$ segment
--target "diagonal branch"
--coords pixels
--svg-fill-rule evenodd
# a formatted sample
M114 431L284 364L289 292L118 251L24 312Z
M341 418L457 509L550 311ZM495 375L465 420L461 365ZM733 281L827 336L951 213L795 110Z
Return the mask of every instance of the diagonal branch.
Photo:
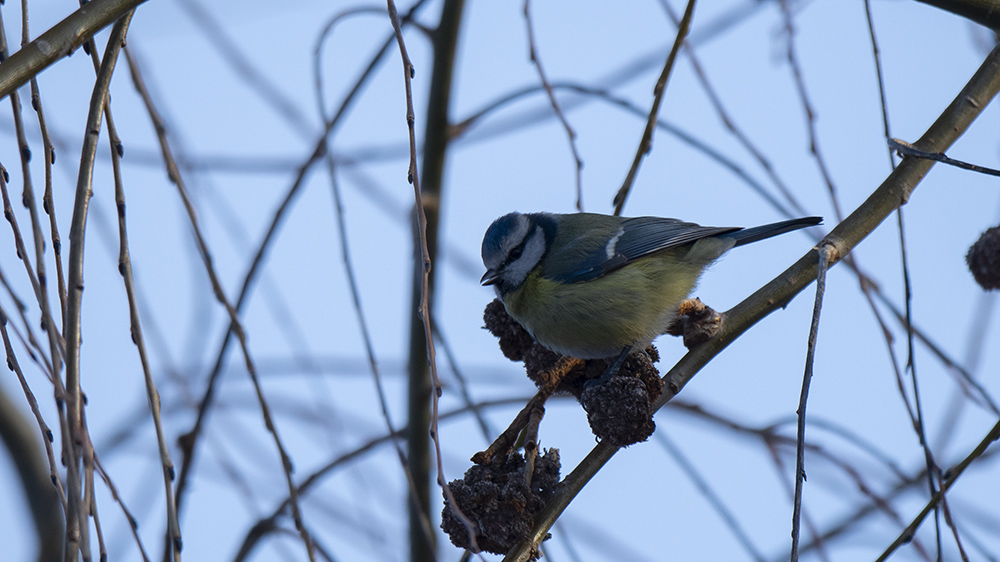
M92 0L48 30L29 44L0 63L0 98L6 96L62 57L68 56L96 33L146 1L144 0Z
M816 249L809 252L773 280L727 312L719 332L716 337L691 350L663 377L666 383L663 393L653 406L657 410L672 399L700 369L744 332L766 316L789 301L816 278L818 265ZM906 157L862 205L831 231L824 240L833 246L841 257L845 256L908 198L933 165L932 161ZM921 151L943 152L962 135L1000 90L1000 44L987 57L965 87L916 143ZM533 545L541 541L564 510L586 484L617 451L615 447L600 442L563 481L563 485L537 516L530 540L519 544L507 554L504 562L527 561Z

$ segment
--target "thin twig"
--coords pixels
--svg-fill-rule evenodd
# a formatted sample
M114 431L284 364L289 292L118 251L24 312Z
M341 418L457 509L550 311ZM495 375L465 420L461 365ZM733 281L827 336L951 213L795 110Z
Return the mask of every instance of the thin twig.
M965 550L962 540L960 536L958 527L954 520L946 495L941 495L941 506L945 521L948 526L952 531L952 535L961 558L964 562L969 562L969 557Z
M42 199L42 207L49 218L50 228L50 237L57 279L57 289L60 305L59 319L65 318L67 292L61 250L61 242L52 195L52 166L55 162L56 155L46 121L36 78L31 78L30 83L32 95L32 106L36 112L43 146L45 186ZM61 325L55 327L55 334L61 338ZM53 367L55 371L61 370L61 361ZM65 349L65 344L60 341L60 349ZM52 317L51 312L46 315Z
M99 515L99 507L97 503L94 487L94 451L92 445L88 440L81 448L82 452L82 463L84 475L82 506L93 526L93 535L97 538L99 559L106 560L106 549L103 537L103 530ZM91 554L92 539L89 532L81 536L80 545L80 556L84 562L92 561ZM86 421L83 421L84 431L88 430ZM86 416L86 409L83 414Z
M167 525L167 533L174 560L179 561L182 542L173 493L174 467L170 455L160 413L160 398L152 375L141 325L128 242L125 193L120 168L120 153L114 135L111 135L112 143L111 151L115 183L115 199L117 210L120 246L118 261L118 268L124 282L129 309L131 338L137 349L142 368L148 403L156 435L164 485ZM135 66L127 48L126 57L130 66ZM110 108L107 108L109 120L109 135L113 126L110 117Z
M14 112L15 130L20 151L23 182L22 205L28 209L31 225L34 244L36 273L34 279L37 279L36 297L43 321L42 326L49 342L49 354L48 358L53 374L60 371L65 347L57 324L50 311L49 295L44 255L46 242L38 212L29 163L31 152L25 137L18 92L12 91L10 97ZM46 189L51 189L51 166L48 160L51 144L47 142L47 132L41 110L41 106L36 77L30 78L31 90L31 105L38 116L43 138L44 154L46 161ZM21 7L22 49L30 43L28 9L27 0L22 0ZM60 287L64 289L61 264L57 258L57 276ZM7 55L6 41L0 31L0 49L5 59ZM22 256L25 266L30 268L30 259L26 256ZM60 309L60 319L64 318L64 309Z
M0 191L3 201L4 217L10 225L14 237L16 254L24 266L36 300L42 313L43 327L49 338L50 352L54 355L60 355L64 352L59 345L61 340L56 332L56 324L49 314L48 299L45 283L44 252L44 237L41 231L35 204L29 164L31 153L26 139L21 111L20 97L17 91L12 91L10 95L15 131L19 152L24 187L22 193L22 204L29 209L37 273L33 267L31 256L27 251L20 227L10 201L6 183L6 170L2 171L4 176L0 180ZM7 58L7 45L5 33L0 30L0 58ZM49 372L55 372L51 365L60 359L50 357L42 352L43 360L49 365ZM34 336L30 329L30 324L26 324L30 337L34 340ZM26 19L25 10L22 6L22 16ZM0 14L0 28L4 25Z
M212 287L213 295L226 312L229 318L231 332L235 335L240 346L246 368L254 389L266 428L272 437L281 461L282 470L290 496L293 518L296 527L305 546L310 561L315 562L315 553L308 529L303 522L295 484L292 476L293 464L279 433L259 379L255 363L250 352L245 330L239 317L239 313L227 297L213 265L212 254L202 233L193 204L182 176L173 158L171 148L162 126L163 122L151 98L143 88L139 88L141 81L136 79L138 68L133 66L131 71L150 117L156 127L157 135L169 177L176 187L191 225L200 256Z
M81 548L86 548L89 535L85 505L81 502L84 489L79 470L80 462L92 456L92 450L83 420L83 399L81 385L82 298L83 294L84 246L86 227L92 188L94 164L104 108L107 102L110 82L133 12L129 11L115 25L110 36L92 94L81 156L69 237L70 245L69 251L67 316L64 323L66 350L66 401L69 435L63 435L63 451L67 472L67 491L68 501L66 558L74 561Z
M911 144L899 139L889 137L887 140L889 148L903 156L908 156L932 160L963 169L994 176L1000 176L1000 170L969 163L951 158L942 153L929 152L920 150L915 147Z
M983 456L987 449L995 442L1000 439L1000 421L998 421L973 450L959 463L950 469L944 472L940 489L933 495L925 506L913 520L887 548L875 562L881 562L888 559L899 547L910 541L923 521L932 510L936 510L945 494L964 472L972 462Z
M797 426L795 484L793 501L791 561L797 561L799 554L798 549L799 543L802 494L806 474L805 469L805 446L806 412L809 390L812 377L821 311L825 292L826 273L829 266L839 260L833 245L823 243L818 250L818 260L816 284L816 294L807 345L806 361L798 407L796 411L798 418Z
M28 45L13 54L0 65L0 98L5 97L59 59L71 54L97 32L119 19L147 0L92 0L43 33Z
M864 0L864 5L870 40L872 47L872 53L875 66L877 82L879 93L881 113L882 117L884 134L887 139L891 138L887 104L887 98L884 81L880 51L876 37L870 0ZM888 154L890 169L896 165L892 154L891 148Z
M329 151L329 145L325 145L324 152L334 205L335 221L338 231L341 247L341 257L349 285L355 317L365 345L365 350L376 391L383 419L389 434L395 435L396 431L389 411L388 400L376 358L373 343L361 302L360 288L356 276L351 255L342 195L337 176L336 160ZM325 126L331 123L332 118L328 113L324 101L324 90L322 56L324 42L330 38L336 25L346 18L364 14L386 16L386 10L362 8L354 10L347 10L338 14L327 23L314 46L313 66L316 98L318 111ZM400 440L395 440L393 444L407 483L408 493L413 504L419 504L418 484L409 466L406 453ZM435 532L428 516L420 517L420 524L424 537L432 537ZM434 539L427 538L428 543Z
M445 162L449 138L449 114L456 53L464 0L444 0L438 24L433 33L433 63L429 88L423 151L423 174L425 184L421 185L417 167L417 152L412 90L414 68L409 58L394 1L388 0L387 7L403 65L410 162L407 177L413 187L415 202L415 226L419 256L414 262L414 277L412 304L415 314L411 315L408 357L408 424L411 429L408 435L409 468L418 482L429 481L430 465L428 451L432 443L437 469L436 482L442 490L446 503L467 529L472 546L477 548L472 522L458 508L445 476L438 430L439 401L442 393L442 386L438 374L431 316L431 303L434 293L434 279L431 268L437 253L440 208ZM433 560L436 535L428 535L425 540L417 534L417 523L429 518L430 507L429 488L422 486L416 490L421 502L410 506L410 543L412 561ZM425 434L421 429L428 426L430 430Z
M792 11L789 5L789 0L778 0L784 17L787 44L786 55L805 115L807 129L809 136L809 149L815 160L819 171L824 181L838 222L843 221L843 216L832 178L819 147L815 123L815 114L807 92L801 67L799 63L794 43L795 29L793 22Z
M664 92L678 52L689 30L695 4L695 0L689 0L679 25L675 40L654 89L654 100L647 119L647 123L631 166L623 183L613 200L613 204L615 208L614 215L620 215L636 177L642 158L649 153L652 147L652 135L657 119Z
M437 373L436 354L431 325L430 292L432 263L428 241L428 221L425 209L426 203L421 190L417 165L417 154L415 124L415 113L413 107L412 84L414 69L407 52L397 11L393 0L387 0L388 12L400 53L403 69L406 106L406 116L410 153L407 179L414 191L417 235L420 251L418 272L420 291L419 304L415 312L422 323L426 349L426 360L431 379L430 435L434 445L437 467L437 483L442 489L449 507L467 529L473 550L478 550L475 535L475 527L471 520L459 509L445 478L438 434L438 412L441 384ZM446 129L447 111L451 79L451 61L442 62L440 56L454 57L454 53L435 52L435 75L431 82L443 90L437 94L443 98L439 104L432 104L433 109L444 114L436 116L428 116L428 126L444 125L441 129L442 134ZM442 37L441 33L447 33L449 40L454 40L463 2L446 2L442 10L442 22L447 16L454 28L443 31L439 25L438 38ZM411 554L416 558L433 557L433 552L416 543L411 531ZM410 397L411 413L414 403L414 375L411 371ZM422 430L412 423L415 416L411 416L410 436ZM448 66L443 75L437 75L439 63ZM414 440L411 440L410 455L423 454L413 449ZM433 545L433 535L428 537L430 545ZM440 185L439 179L430 183ZM439 159L443 161L443 148Z
M779 448L780 443L773 439L769 439L764 442L765 449L769 452L776 473L782 486L783 486L790 501L794 501L795 491L794 481L789 483L785 476L789 471L781 454ZM816 545L817 555L821 562L832 562L828 550L819 537L819 530L813 518L806 509L801 513L801 520L805 529ZM807 446L807 449L812 449Z
M267 253L276 237L278 230L292 207L314 165L320 161L325 151L328 136L332 134L367 82L392 43L394 37L391 33L354 83L320 137L314 144L312 152L298 168L295 177L284 198L273 214L271 222L256 251L243 278L239 295L236 302L236 310L241 312L248 301L250 291L257 279ZM180 438L184 453L177 481L176 502L179 508L182 502L206 417L213 404L218 381L233 334L233 325L226 327L226 332L215 359L205 390L199 403L196 419L191 429ZM427 0L418 0L404 17L408 21ZM153 123L158 132L165 129L164 123L160 120ZM134 74L133 80L140 91L146 89Z
M723 104L719 95L708 79L707 74L699 61L691 41L685 40L683 46L697 78L709 101L718 115L724 126L759 164L771 181L795 212L800 215L808 213L785 183L778 175L772 164L763 153L736 124L735 120L731 117ZM659 0L662 6L676 27L680 21L673 8L667 0ZM786 212L787 217L792 214Z
M940 469L935 460L926 436L926 426L921 397L916 364L912 314L912 290L902 206L896 212L899 237L901 264L901 271L903 280L907 342L907 360L906 367L911 379L916 419L913 428L917 436L925 458L927 485L931 496L936 494L940 477ZM940 525L940 511L935 507L935 522L937 559L941 560L942 548L942 541Z
M130 530L142 557L145 562L150 562L137 529L138 529L138 524L136 519L125 504L112 480L100 462L100 458L95 455L94 459L96 472L103 480L112 498L119 506L129 524Z
M308 494L335 470L374 451L379 447L399 438L410 429L402 428L391 434L385 434L370 439L364 443L348 451L339 453L331 460L304 479L297 489L300 497ZM248 529L237 555L233 558L234 562L244 562L263 538L278 529L278 521L288 508L289 500L285 497L269 515L259 520ZM477 408L482 409L520 404L524 404L527 399L524 395L511 398L481 402L473 405L465 406L449 412L442 413L440 417L442 421L462 416Z
M576 142L576 133L565 116L545 73L541 60L538 55L530 10L530 0L525 0L523 8L523 15L527 30L529 53L529 59L534 64L543 88L555 113L566 132L569 145L575 164L575 173L577 197L576 206L578 211L583 212L582 170L583 162L579 154Z

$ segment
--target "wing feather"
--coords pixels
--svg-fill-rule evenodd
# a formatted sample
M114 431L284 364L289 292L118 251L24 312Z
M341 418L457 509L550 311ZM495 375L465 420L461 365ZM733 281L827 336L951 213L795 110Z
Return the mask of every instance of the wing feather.
M547 258L542 276L564 283L573 283L587 281L603 276L647 255L692 243L702 238L740 231L741 227L706 227L676 219L655 217L638 217L624 219L599 215L591 215L590 220L605 221L600 224L593 223L595 228L561 245L550 249L554 253ZM563 220L571 220L582 215L566 215ZM567 255L570 259L559 259Z

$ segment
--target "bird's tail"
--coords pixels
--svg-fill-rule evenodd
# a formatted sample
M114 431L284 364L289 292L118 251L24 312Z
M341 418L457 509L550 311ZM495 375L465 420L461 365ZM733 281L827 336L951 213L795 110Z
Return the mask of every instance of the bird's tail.
M732 238L736 240L735 246L747 244L765 239L781 234L806 227L818 225L822 223L822 217L803 217L745 229L726 234L724 237Z

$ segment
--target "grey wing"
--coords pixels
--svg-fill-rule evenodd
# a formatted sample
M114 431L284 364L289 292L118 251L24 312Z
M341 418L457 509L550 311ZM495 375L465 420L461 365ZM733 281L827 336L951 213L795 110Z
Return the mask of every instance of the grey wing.
M618 269L635 260L650 254L691 243L703 238L741 230L741 227L705 227L676 219L653 217L637 217L624 220L621 224L617 235L599 248L590 248L589 258L577 264L571 271L560 267L550 268L545 276L565 283L572 283L592 280Z
M626 263L652 253L688 244L704 238L742 230L742 227L707 227L674 219L654 217L634 217L626 220L623 224L623 231L614 248L616 254L625 258Z

